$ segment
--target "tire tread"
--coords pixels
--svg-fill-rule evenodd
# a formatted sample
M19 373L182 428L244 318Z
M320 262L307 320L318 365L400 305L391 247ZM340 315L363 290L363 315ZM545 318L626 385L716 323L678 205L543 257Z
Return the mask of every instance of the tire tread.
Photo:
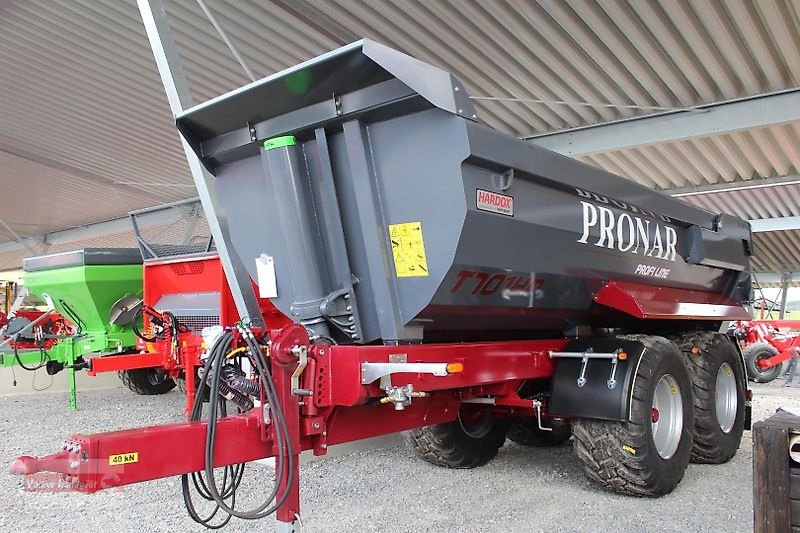
M123 384L130 390L135 393L141 395L159 395L167 393L177 386L175 380L168 378L156 385L149 382L147 372L155 369L146 368L144 369L139 369L118 371L118 375Z
M647 429L650 417L651 402L648 395L658 362L657 358L645 356L639 366L633 392L632 411L627 422L586 419L573 420L572 428L574 448L583 465L585 473L589 479L613 491L638 497L657 497L671 492L682 478L689 461L688 446L683 454L680 446L671 460L673 466L670 476L666 476L655 466L651 455L656 453ZM621 339L638 341L645 345L647 351L677 351L673 343L666 338L646 335L624 335Z
M465 469L474 468L485 464L495 457L505 441L505 432L502 428L494 427L482 438L473 438L467 435L461 427L460 422L457 420L453 422L414 429L409 432L408 440L418 455L426 461L432 464L449 468Z
M677 342L683 353L693 383L695 423L691 459L692 463L709 464L720 464L728 462L737 452L743 429L744 411L744 397L742 392L737 419L731 431L732 438L726 438L721 431L716 414L715 392L717 372L723 361L731 364L737 374L737 382L744 382L743 370L738 363L739 358L734 345L725 335L711 332L694 332L682 336ZM727 359L721 360L725 350L730 348L734 350L731 354L735 359L731 361ZM701 352L695 356L691 351L694 346Z

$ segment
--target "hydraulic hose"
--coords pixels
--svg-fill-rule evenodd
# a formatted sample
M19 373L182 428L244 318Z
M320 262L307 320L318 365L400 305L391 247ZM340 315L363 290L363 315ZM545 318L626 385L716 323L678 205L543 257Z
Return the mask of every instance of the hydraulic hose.
M251 410L254 406L253 401L249 398L247 393L244 393L233 386L231 382L234 378L240 377L233 366L222 364L222 379L219 384L218 394L224 398L234 403L244 412Z
M295 460L284 413L279 401L266 360L252 332L247 328L239 328L240 332L247 346L250 358L258 373L273 420L273 433L277 446L276 471L272 489L263 503L248 511L235 510L235 496L243 475L245 463L226 467L220 490L214 477L213 457L216 443L215 436L218 415L225 416L225 402L219 395L223 382L222 378L225 356L228 352L233 339L233 332L226 332L216 341L209 353L192 410L190 420L199 420L202 412L202 399L205 388L209 386L212 400L208 407L208 427L206 435L204 476L200 473L191 474L196 490L201 497L216 504L214 511L206 518L200 517L194 507L189 490L188 475L181 476L184 499L191 518L209 528L216 529L226 524L232 516L249 520L263 518L273 513L286 501L295 482L293 476ZM211 521L220 509L228 515L221 524L209 525ZM288 481L283 491L278 490L285 474Z
M237 372L236 368L228 365L223 370L224 374L223 378L228 386L247 396L260 396L261 388L259 383L246 378L245 376Z

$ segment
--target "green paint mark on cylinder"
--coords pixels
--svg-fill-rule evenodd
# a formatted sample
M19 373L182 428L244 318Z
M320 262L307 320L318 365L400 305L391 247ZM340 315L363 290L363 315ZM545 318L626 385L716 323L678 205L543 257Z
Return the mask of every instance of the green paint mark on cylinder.
M266 140L263 145L265 150L270 150L279 148L287 146L291 146L296 145L296 138L293 136L281 136Z

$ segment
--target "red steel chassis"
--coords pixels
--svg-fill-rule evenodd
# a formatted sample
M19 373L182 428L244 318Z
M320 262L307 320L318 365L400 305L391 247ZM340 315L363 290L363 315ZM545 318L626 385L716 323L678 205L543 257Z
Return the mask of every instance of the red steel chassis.
M487 410L501 416L548 416L547 405L518 396L523 381L552 378L555 368L549 352L563 350L569 341L566 337L546 340L385 346L343 346L311 345L305 327L290 323L267 303L262 307L268 324L282 323L282 327L269 330L272 375L279 403L286 420L292 454L296 456L303 450L312 450L315 455L326 455L328 446L455 420L460 416L464 421ZM74 435L59 453L39 458L24 456L13 461L11 473L33 475L39 472L56 472L76 491L91 493L103 489L204 470L204 446L208 424L199 421L89 435ZM594 296L596 301L641 318L698 319L743 318L743 311L733 303L714 295L674 289L652 289L632 283L609 283ZM261 407L257 407L246 413L222 418L217 426L214 466L218 467L276 456L279 452L273 429ZM387 392L378 386L378 378L367 384L364 375L365 363L385 364L399 360L405 363L446 363L449 372L445 375L394 370L389 378L393 387L411 385L417 394L410 405L398 410L387 399ZM179 355L173 362L166 351L107 359L109 366L117 360L134 366L157 362L174 373L183 368L194 373L202 346L181 337ZM184 260L160 262L146 270L145 299L149 302L157 301L160 294L186 292L187 284L170 275L154 276L155 268L168 269L176 275ZM279 522L292 523L299 514L298 460L280 481L280 491L292 480L288 499L276 510ZM232 324L237 320L218 260L205 257L203 271L221 292L222 323ZM297 372L299 347L305 347L309 359L294 387L291 378ZM198 280L189 284L193 293L209 289Z
M272 333L271 359L273 363L273 378L288 425L293 451L312 450L315 455L326 455L328 446L454 420L466 405L475 411L501 408L505 414L534 415L533 401L520 399L515 392L524 380L550 377L554 370L548 351L564 349L568 339L459 344L385 346L342 346L310 345L305 329L295 324ZM12 473L29 475L44 471L60 473L75 490L90 493L98 490L202 470L205 466L203 452L206 422L182 423L91 435L75 435L66 442L63 451L43 458L19 457L11 466ZM228 417L218 422L215 467L276 456L272 425L265 423L262 409L258 407L247 413ZM386 395L376 384L362 384L362 363L386 363L394 354L403 354L409 363L460 363L462 370L445 376L412 373L392 375L395 384L410 385L426 394L401 411L379 401ZM307 346L308 363L301 377L302 387L315 392L312 396L292 395L290 382L297 365L296 346ZM291 523L299 512L299 484L293 483L290 498L278 509L278 520ZM495 398L494 406L463 404L469 399L488 396ZM135 461L116 465L117 457L135 457ZM296 467L291 479L297 479L298 472Z

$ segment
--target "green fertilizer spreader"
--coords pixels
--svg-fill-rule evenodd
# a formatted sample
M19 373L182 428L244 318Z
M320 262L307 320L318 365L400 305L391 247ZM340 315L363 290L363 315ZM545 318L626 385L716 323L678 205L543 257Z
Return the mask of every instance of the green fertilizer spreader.
M52 375L66 368L68 372L70 407L77 410L75 370L86 367L86 356L116 354L134 351L137 339L130 323L142 296L142 259L138 249L115 249L87 248L69 252L32 257L24 260L24 284L27 290L47 302L52 310L34 319L21 317L19 322L10 322L6 334L10 337L0 352L0 367L16 366L31 370L44 367ZM53 327L62 317L70 323L67 328Z

